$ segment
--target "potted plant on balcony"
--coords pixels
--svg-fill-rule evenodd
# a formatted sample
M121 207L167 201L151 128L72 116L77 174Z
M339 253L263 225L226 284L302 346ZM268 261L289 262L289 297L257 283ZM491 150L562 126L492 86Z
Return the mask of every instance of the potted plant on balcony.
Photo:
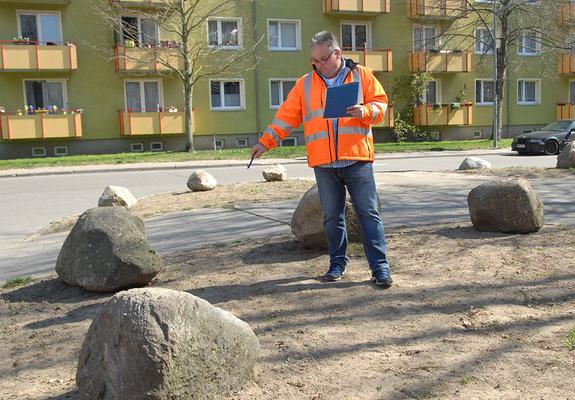
M30 44L30 38L26 37L13 37L13 39L12 43L16 45L26 45Z
M456 110L461 108L461 106L459 102L451 102L449 105L449 110L452 111Z
M130 39L128 40L124 40L124 47L129 48L134 48L135 46L135 41Z
M438 110L442 109L442 104L440 103L434 103L433 106L433 110L437 111Z

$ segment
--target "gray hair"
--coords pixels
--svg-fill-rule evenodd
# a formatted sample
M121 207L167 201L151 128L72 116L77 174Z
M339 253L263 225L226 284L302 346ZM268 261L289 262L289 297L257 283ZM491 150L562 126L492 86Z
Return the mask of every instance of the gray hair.
M324 44L328 46L330 50L340 49L340 46L337 37L332 33L328 31L322 31L315 34L311 40L311 47L313 48L314 46Z

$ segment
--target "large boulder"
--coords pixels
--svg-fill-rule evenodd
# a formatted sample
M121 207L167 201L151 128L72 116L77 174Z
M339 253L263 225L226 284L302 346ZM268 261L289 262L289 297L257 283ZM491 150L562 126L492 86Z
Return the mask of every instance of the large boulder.
M319 248L323 249L327 248L327 243L323 223L323 212L320 201L319 192L316 184L304 194L297 207L292 217L291 224L291 228L292 232L300 243L307 248ZM345 214L346 212L346 225L349 241L361 243L362 237L361 228L357 216L350 200L346 198Z
M575 168L575 142L571 142L562 150L557 157L557 168L564 169Z
M528 233L537 231L544 225L544 216L543 203L531 186L525 179L512 179L488 182L474 188L468 195L468 203L470 216L473 224L476 228L483 231L513 233Z
M193 191L208 191L213 189L216 187L217 183L216 179L210 174L205 171L200 169L193 172L190 176L187 183L188 188Z
M132 214L123 207L96 207L88 210L81 215L63 244L56 263L56 271L61 279L70 285L79 286L92 291L114 291L118 289L147 285L161 269L161 261L158 255L149 248L142 219Z
M231 391L238 390L252 374L253 368L259 349L259 342L249 325L231 314L189 293L160 288L144 288L120 292L113 296L92 322L81 349L76 378L81 398L85 400L113 399L130 400L150 399L159 400L216 399Z
M137 204L137 200L131 193L128 189L120 186L107 186L99 199L98 204L99 207L112 206L119 206L124 207L129 209Z
M487 161L477 157L466 157L460 165L458 169L461 170L480 169L484 168L488 169L491 168L491 164Z
M262 170L262 174L265 180L269 182L272 181L283 181L287 180L287 171L285 167L281 165L277 164Z

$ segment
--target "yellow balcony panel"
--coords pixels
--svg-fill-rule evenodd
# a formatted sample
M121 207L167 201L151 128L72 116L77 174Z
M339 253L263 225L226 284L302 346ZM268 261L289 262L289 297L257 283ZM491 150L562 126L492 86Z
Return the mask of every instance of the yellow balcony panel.
M439 52L417 51L409 53L409 66L411 72L453 73L462 72L470 72L472 63L471 56L471 52L467 51Z
M123 110L120 113L120 120L121 136L128 136L151 135L176 134L184 134L184 116L183 112L135 112Z
M575 104L569 103L559 103L558 105L557 103L556 114L556 119L561 120L568 120L575 119Z
M175 49L153 48L123 47L118 46L115 49L115 61L116 71L151 72L163 72L170 71L169 67L164 64L167 63L177 69L183 69L183 59L179 56L179 52Z
M46 45L41 42L30 42L19 44L14 44L14 41L2 41L0 44L0 66L2 71L70 71L78 69L77 54L77 50L75 44L55 45Z
M356 62L369 68L376 72L392 72L392 52L390 49L376 50L370 50L366 49L358 51L344 50L343 52L345 57L351 59Z
M373 125L374 127L385 128L393 128L394 126L394 116L393 107L391 104L387 109L384 120L381 123Z
M407 4L409 17L414 18L454 19L466 16L467 4L466 0L408 0Z
M566 4L560 5L560 23L563 25L574 25L575 23L575 4L573 3L568 3L570 4Z
M383 13L390 13L390 0L323 0L323 12L326 14L356 14L375 15Z
M458 109L446 104L438 106L425 104L414 107L414 125L419 126L439 126L462 125L471 125L473 121L472 104L470 103L461 103Z
M5 113L0 116L0 137L4 140L35 139L67 138L82 137L82 118L80 113L71 113L54 115L48 114L20 115L9 114Z
M573 53L565 53L559 55L558 70L559 74L571 74L575 73L575 54Z

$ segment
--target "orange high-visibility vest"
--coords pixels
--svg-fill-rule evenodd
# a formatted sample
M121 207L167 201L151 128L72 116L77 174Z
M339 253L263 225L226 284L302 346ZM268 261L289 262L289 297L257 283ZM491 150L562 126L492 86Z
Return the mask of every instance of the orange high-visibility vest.
M327 88L325 82L315 70L298 79L294 87L276 113L274 121L267 127L259 142L269 150L279 145L279 143L303 122L305 142L308 155L308 165L312 167L333 162L337 160L353 160L374 161L374 153L373 136L370 125L379 123L383 121L388 103L387 95L379 82L370 70L347 59L347 66L351 68L343 83L358 81L360 88L357 103L363 105L364 118L338 118L338 149L335 148L334 134L331 119L323 119L323 113Z

